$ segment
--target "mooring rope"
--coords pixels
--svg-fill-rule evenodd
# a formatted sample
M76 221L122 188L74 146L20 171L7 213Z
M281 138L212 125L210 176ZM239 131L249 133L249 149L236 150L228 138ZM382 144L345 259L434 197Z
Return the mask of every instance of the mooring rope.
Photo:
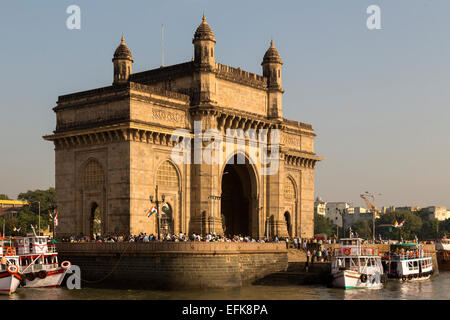
M120 257L119 259L110 272L104 277L98 280L92 281L86 280L79 277L76 274L74 275L82 281L88 283L99 283L103 281L109 277L114 272L121 261L123 257L124 254L130 246L132 242L128 242L128 244L120 255Z

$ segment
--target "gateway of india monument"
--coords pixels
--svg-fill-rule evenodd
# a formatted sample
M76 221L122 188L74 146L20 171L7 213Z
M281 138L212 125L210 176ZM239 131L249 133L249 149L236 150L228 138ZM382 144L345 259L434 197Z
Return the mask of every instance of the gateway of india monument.
M55 144L55 183L59 217L58 238L73 235L158 233L158 226L162 235L169 233L202 234L211 233L250 236L257 239L266 236L313 237L314 165L321 160L314 152L314 132L311 125L283 118L282 60L272 41L262 59L262 76L218 63L215 59L215 35L204 17L193 37L194 58L188 62L137 73L132 72L133 56L123 38L113 55L114 78L112 86L60 96L54 109L57 118L55 132L43 138ZM159 213L147 217L146 211L154 205L158 199Z

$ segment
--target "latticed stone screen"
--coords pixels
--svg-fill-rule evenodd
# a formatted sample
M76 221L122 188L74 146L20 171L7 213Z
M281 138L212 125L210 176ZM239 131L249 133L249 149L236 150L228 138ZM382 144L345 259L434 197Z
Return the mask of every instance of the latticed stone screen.
M170 162L166 161L160 165L160 166L157 171L157 177L156 182L158 186L162 186L176 188L178 187L178 177L177 172L175 168Z
M287 199L291 200L295 199L295 191L293 183L291 179L287 178L284 185L284 195L285 199Z
M84 183L86 186L90 186L99 185L104 183L104 174L102 169L100 165L97 161L93 160L92 160L90 161L89 161L85 168Z

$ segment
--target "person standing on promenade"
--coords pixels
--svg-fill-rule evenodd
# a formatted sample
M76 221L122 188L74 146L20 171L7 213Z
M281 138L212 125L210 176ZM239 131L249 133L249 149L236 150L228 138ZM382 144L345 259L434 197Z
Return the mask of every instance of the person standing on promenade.
M308 272L309 264L311 253L309 250L306 252L306 259L307 257L306 261L306 265L305 266L306 272Z
M328 262L328 250L326 247L323 253L325 263L326 262Z

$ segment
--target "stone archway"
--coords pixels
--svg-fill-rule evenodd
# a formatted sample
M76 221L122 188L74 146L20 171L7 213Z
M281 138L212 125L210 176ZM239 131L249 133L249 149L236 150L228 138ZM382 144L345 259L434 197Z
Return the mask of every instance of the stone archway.
M167 201L161 208L161 233L164 235L170 234L173 235L174 233L174 226L173 213L172 206Z
M238 164L237 159L237 155L234 155L227 163L223 169L222 178L221 216L225 235L237 235L257 237L258 223L256 204L257 186L256 175L253 168L246 157L244 164Z

